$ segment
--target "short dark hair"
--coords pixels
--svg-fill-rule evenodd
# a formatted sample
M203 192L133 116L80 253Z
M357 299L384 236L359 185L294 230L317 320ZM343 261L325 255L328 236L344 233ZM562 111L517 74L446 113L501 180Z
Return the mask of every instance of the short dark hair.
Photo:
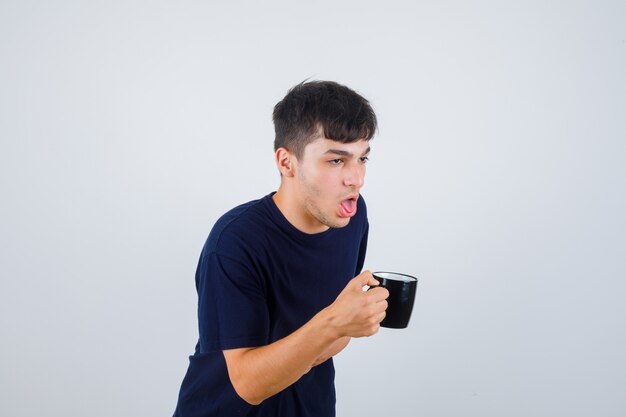
M372 108L367 100L357 93L349 88L332 81L304 81L291 89L288 93L274 108L273 117L275 132L274 150L284 147L291 152L298 158L302 157L306 145L318 138L321 133L326 138L345 143L351 143L362 139L371 140L377 129L377 118Z

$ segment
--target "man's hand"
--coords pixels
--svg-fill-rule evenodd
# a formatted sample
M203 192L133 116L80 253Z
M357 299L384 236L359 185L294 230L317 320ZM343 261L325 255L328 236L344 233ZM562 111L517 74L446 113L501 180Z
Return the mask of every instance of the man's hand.
M338 336L360 337L373 335L379 330L381 322L385 317L389 292L384 288L372 288L368 291L364 291L365 286L375 287L379 285L378 281L374 278L370 271L365 271L351 280L334 302L320 313L325 316L331 325L337 332Z

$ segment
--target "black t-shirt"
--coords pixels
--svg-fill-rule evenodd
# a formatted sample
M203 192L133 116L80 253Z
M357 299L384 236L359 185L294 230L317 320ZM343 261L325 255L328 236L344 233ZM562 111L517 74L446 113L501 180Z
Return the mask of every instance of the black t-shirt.
M273 193L261 199L249 202L233 209L220 218L213 228L202 251L196 274L196 286L198 293L199 340L181 387L175 417L288 416L330 417L335 415L334 367L331 359L313 368L299 380L281 392L255 406L248 404L237 395L230 382L222 350L267 345L292 333L333 302L349 281L361 271L366 253L368 225L365 201L359 196L356 214L344 228L332 228L319 234L307 234L300 231L288 222L272 200Z

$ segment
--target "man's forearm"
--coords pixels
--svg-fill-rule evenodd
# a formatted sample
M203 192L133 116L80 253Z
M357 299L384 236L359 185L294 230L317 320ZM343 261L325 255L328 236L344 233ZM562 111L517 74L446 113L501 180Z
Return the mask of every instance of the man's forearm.
M327 348L314 362L313 366L316 366L322 363L341 352L348 344L351 338L347 336L345 336L338 339Z
M342 350L347 344L347 337L342 337L333 331L323 310L307 323L292 334L271 344L256 348L233 349L224 351L230 379L239 396L251 404L257 404L283 390L298 380L322 359L325 360Z

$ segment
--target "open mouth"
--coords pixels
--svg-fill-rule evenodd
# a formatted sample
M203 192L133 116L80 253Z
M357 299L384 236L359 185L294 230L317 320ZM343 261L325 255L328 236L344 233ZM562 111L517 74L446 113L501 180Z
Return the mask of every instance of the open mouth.
M341 200L340 207L340 215L343 217L351 217L355 215L357 211L357 199L358 198L354 197L353 198L349 198L342 201Z

